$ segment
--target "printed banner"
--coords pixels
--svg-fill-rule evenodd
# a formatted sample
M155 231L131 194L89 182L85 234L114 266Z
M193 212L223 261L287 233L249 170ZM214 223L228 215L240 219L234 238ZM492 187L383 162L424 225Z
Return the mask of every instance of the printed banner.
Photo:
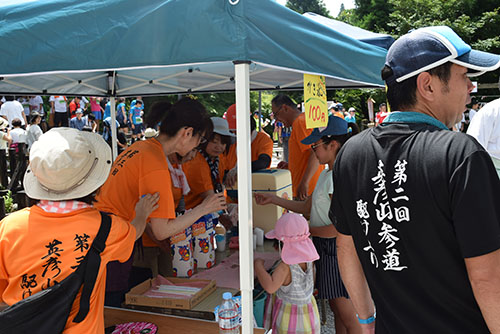
M328 122L328 114L327 97L325 77L316 75L304 74L304 108L306 123L306 128L326 127Z

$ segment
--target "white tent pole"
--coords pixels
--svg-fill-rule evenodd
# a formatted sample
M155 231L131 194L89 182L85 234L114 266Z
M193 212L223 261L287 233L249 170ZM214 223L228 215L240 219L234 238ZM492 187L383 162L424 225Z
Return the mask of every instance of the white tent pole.
M112 139L111 144L112 142L112 149L113 161L115 160L118 154L117 147L117 137L116 116L116 100L114 96L110 98L110 109L111 119L110 124Z
M115 90L116 72L115 71L111 72L108 72L108 89L111 96L110 99L110 115L111 119L110 126L111 134L111 138L112 156L114 162L118 154L117 145L117 139L116 116L116 105Z
M242 299L242 334L248 334L253 333L253 285L254 281L253 264L253 246L252 199L251 156L250 123L250 116L249 112L250 108L249 63L245 63L237 62L235 66L236 108L237 132L237 154L238 162L237 166L238 184L238 204L239 238L240 288Z

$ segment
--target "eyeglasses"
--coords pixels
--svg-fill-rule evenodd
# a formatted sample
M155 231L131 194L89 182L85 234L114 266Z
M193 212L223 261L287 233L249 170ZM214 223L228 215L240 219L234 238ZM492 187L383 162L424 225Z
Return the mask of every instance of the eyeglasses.
M284 105L282 105L275 111L277 112L273 112L273 114L275 118L278 117L278 116L282 109Z
M322 142L316 144L312 144L311 147L313 151L316 151L317 148L322 145L326 143L322 141Z
M208 140L204 136L200 135L199 138L199 145L205 144Z

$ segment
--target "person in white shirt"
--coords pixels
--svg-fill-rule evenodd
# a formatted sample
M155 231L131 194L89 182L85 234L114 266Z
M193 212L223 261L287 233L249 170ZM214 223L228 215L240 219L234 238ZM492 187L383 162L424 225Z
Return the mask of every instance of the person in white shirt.
M486 150L491 156L498 174L500 178L500 98L490 102L478 111L472 120L467 131L467 133L475 138Z
M67 128L69 125L67 107L67 100L65 96L51 96L49 100L51 104L51 111L54 116L54 127L62 126Z
M469 111L469 121L470 123L476 114L479 108L479 104L476 98L472 98L471 105L471 109Z
M21 104L23 106L24 112L27 118L29 117L30 111L29 99L28 96L21 96L18 100Z
M1 105L0 110L0 116L4 117L8 121L10 126L12 127L12 121L17 118L21 121L21 125L27 124L27 121L23 106L19 102L15 100L14 96L5 96L6 102Z
M12 139L10 135L9 124L7 120L1 117L0 118L0 149L3 150L7 150L10 146Z
M41 117L40 113L36 112L32 112L30 116L30 124L27 129L27 133L26 142L28 146L28 150L30 150L33 143L38 140L41 135L43 134L42 130L39 125L41 121Z
M10 132L10 134L12 138L12 142L11 146L18 143L26 143L27 134L25 130L21 127L22 125L21 121L18 117L12 121L12 125L13 127Z
M48 125L45 119L45 113L43 105L43 100L41 96L30 96L29 105L30 103L30 114L34 112L40 113L41 119L39 126L42 130L45 133L48 129Z
M84 112L86 111L86 107L89 102L89 101L85 96L81 96L80 103L80 107Z

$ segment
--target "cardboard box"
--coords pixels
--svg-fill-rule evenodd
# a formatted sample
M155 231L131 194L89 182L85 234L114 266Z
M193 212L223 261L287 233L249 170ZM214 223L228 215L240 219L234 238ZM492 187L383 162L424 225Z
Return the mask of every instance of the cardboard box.
M290 170L280 169L265 169L252 173L252 193L270 193L282 198L289 199L293 199L291 176ZM277 220L285 213L289 211L273 204L263 205L259 205L255 202L255 198L252 198L253 218L253 226L261 228L266 233L273 229ZM237 184L231 189L227 189L228 196L229 196L237 201Z
M125 299L126 304L167 308L190 310L204 299L209 296L212 292L216 290L216 282L213 280L194 280L186 278L175 278L167 277L168 280L174 283L178 283L198 281L207 282L206 286L188 299L158 298L153 298L142 295L155 284L156 279L149 279L134 287L126 294Z

